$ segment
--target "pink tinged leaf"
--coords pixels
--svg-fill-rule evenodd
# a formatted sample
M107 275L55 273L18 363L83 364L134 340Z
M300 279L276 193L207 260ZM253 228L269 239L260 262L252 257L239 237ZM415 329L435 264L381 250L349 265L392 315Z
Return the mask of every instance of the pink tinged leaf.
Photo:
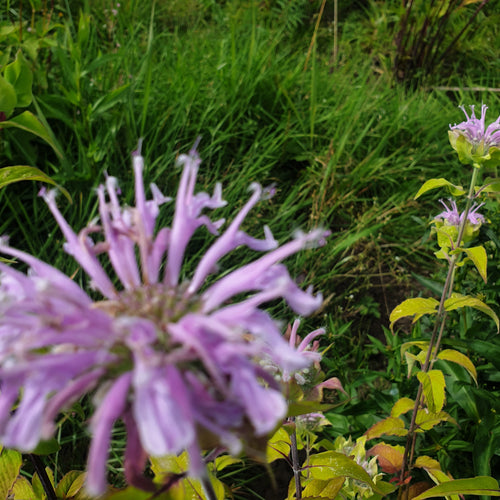
M93 432L93 437L89 451L87 473L87 489L89 494L96 496L103 494L106 490L107 485L106 476L106 464L111 436L111 432L115 421L123 414L127 403L127 395L131 384L132 374L128 372L119 377L113 384L106 394L104 398L100 403L92 418L91 424Z
M195 438L195 434L187 389L178 371L172 365L161 369L153 369L144 365L141 361L137 361L134 373L134 382L135 398L132 411L137 424L143 447L150 454L154 456L160 456L179 452L186 448Z

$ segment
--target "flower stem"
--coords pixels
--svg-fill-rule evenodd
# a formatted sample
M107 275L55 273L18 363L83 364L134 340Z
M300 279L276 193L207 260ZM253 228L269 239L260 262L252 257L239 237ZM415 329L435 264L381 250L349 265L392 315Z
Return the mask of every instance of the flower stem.
M299 500L302 498L301 474L301 470L299 462L296 431L295 426L290 436L291 442L291 452L292 468L294 476L296 489L296 499ZM294 418L289 419L294 423Z
M437 358L438 353L447 317L447 313L445 309L445 301L450 298L453 291L453 287L457 265L459 258L459 253L454 253L449 260L449 266L440 301L435 322L422 372L427 373ZM416 436L415 434L417 413L421 403L423 388L422 383L420 383L414 405L403 458L400 476L400 482L404 482L406 470L411 468L415 448ZM479 168L473 168L472 176L466 201L465 209L461 217L457 239L453 247L453 251L459 249L465 230L469 213L474 197L474 190L477 180ZM401 488L398 498L400 498L404 488Z
M47 474L43 463L39 456L35 454L29 454L29 456L37 473L44 491L47 497L47 500L58 500L56 495L52 484Z

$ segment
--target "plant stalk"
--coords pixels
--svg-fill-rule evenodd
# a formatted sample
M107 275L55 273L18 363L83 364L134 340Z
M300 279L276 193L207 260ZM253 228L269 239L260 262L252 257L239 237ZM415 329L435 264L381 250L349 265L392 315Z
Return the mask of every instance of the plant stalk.
M440 301L435 322L422 372L427 373L436 359L442 338L447 317L447 313L445 309L445 301L451 297L458 258L459 254L455 254L450 257L448 271ZM422 383L420 383L416 397L406 443L400 476L400 482L404 482L406 470L411 468L415 446L415 437L416 419L422 396L423 388ZM466 204L459 227L458 236L452 250L459 249L464 234L468 216L474 197L474 191L477 180L479 168L474 166L468 194L466 200ZM401 488L398 497L400 499L404 488Z

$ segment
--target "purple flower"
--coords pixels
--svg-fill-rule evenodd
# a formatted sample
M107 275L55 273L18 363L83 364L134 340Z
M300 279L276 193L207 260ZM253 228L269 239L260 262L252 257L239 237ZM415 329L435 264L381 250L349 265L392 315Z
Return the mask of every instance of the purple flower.
M482 145L486 151L492 146L499 147L500 145L500 117L494 122L492 122L485 130L485 120L486 110L489 108L485 105L481 105L481 118L476 118L474 109L474 105L471 105L471 116L469 117L464 106L460 106L465 115L467 120L457 125L451 126L450 124L450 130L455 130L464 135L468 141L476 147Z
M439 200L446 210L437 215L435 219L442 219L446 225L458 227L462 221L465 213L459 214L457 206L455 200L450 200L450 206L449 208L443 200ZM467 217L467 221L471 224L475 226L484 223L485 219L483 215L478 213L477 210L485 204L483 203L481 204L473 204L468 213Z
M280 247L266 226L263 240L252 237L239 228L254 204L271 193L252 183L250 198L221 235L224 220L211 221L205 210L224 206L219 183L212 195L194 192L200 159L195 149L178 158L183 167L172 226L155 229L160 206L170 200L151 184L151 199L146 199L143 181L143 159L139 150L133 154L135 185L135 207L119 205L117 181L110 176L98 189L99 217L76 235L56 206L54 191L41 193L65 236L65 248L89 277L91 287L102 299L94 302L74 281L48 264L9 246L5 238L0 239L0 251L24 262L30 269L26 275L0 262L0 442L27 452L53 434L58 413L87 393L93 392L96 409L91 422L92 440L89 455L87 486L90 494L101 494L106 488L106 461L113 424L118 418L124 420L128 435L124 472L129 481L143 488L153 487L140 474L147 458L189 450L192 474L205 474L201 453L206 436L236 454L252 437L268 435L286 414L287 406L280 384L260 361L269 359L283 373L292 374L307 367L315 358L303 342L297 349L282 337L279 326L261 306L272 300L283 298L297 314L308 315L321 305L321 295L313 296L311 290L300 290L281 261L304 248L323 243L327 233L320 229L296 237ZM191 274L182 268L187 246L194 232L202 225L217 237ZM213 277L221 258L241 245L262 253L255 260L218 278Z
M460 107L466 116L467 120L457 125L450 125L449 137L452 147L457 151L460 161L467 164L471 163L478 167L485 165L494 167L500 163L500 116L487 127L485 126L486 105L482 105L480 119L475 116L474 106L470 105L472 115L468 116L464 106Z

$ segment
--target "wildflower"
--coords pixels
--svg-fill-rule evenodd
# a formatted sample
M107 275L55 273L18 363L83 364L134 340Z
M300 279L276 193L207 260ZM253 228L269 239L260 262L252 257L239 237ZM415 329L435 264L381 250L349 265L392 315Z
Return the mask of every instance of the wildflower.
M438 242L441 248L453 248L458 237L459 227L464 220L465 212L459 213L455 200L449 200L450 206L447 205L443 200L439 200L446 210L437 215L434 221L438 234ZM474 203L467 213L467 220L462 238L463 243L471 240L477 233L481 224L485 222L485 217L477 211L484 205L484 203L478 204Z
M493 166L500 164L500 117L486 128L485 121L486 110L488 109L486 105L482 105L480 119L475 116L474 106L470 106L471 110L471 116L468 115L464 106L460 107L466 116L467 120L457 125L450 126L449 139L452 146L458 153L460 161L467 164L471 163L477 167L482 165Z
M264 239L253 238L239 228L256 202L270 194L258 184L251 184L251 196L223 233L218 235L225 220L214 221L203 211L224 206L219 183L212 194L194 192L200 159L195 148L178 159L183 166L172 225L155 231L160 206L170 200L151 184L152 199L146 199L143 178L143 159L139 150L133 153L135 184L135 207L120 206L116 179L109 177L97 190L100 216L76 235L56 206L54 191L41 193L66 238L65 248L89 277L91 288L103 299L94 301L74 281L50 265L8 245L7 238L0 239L0 251L24 262L31 269L26 275L0 261L0 440L5 446L30 451L54 433L56 415L84 395L93 392L96 409L91 422L92 439L88 462L87 486L89 493L97 495L106 490L106 462L113 424L118 418L124 421L128 437L125 459L125 474L129 482L144 487L145 478L140 476L147 457L190 452L190 474L204 476L204 464L200 456L204 435L236 454L252 436L266 436L286 416L287 406L280 383L258 361L267 358L287 374L306 368L311 360L284 340L275 321L261 307L265 302L282 298L299 314L308 315L322 303L321 295L299 289L281 261L307 246L322 244L327 233L321 229L297 236L280 247L268 227L264 227ZM195 231L202 225L218 238L201 258L191 278L185 280L182 268L187 246ZM253 261L206 283L223 257L242 244L263 254Z

